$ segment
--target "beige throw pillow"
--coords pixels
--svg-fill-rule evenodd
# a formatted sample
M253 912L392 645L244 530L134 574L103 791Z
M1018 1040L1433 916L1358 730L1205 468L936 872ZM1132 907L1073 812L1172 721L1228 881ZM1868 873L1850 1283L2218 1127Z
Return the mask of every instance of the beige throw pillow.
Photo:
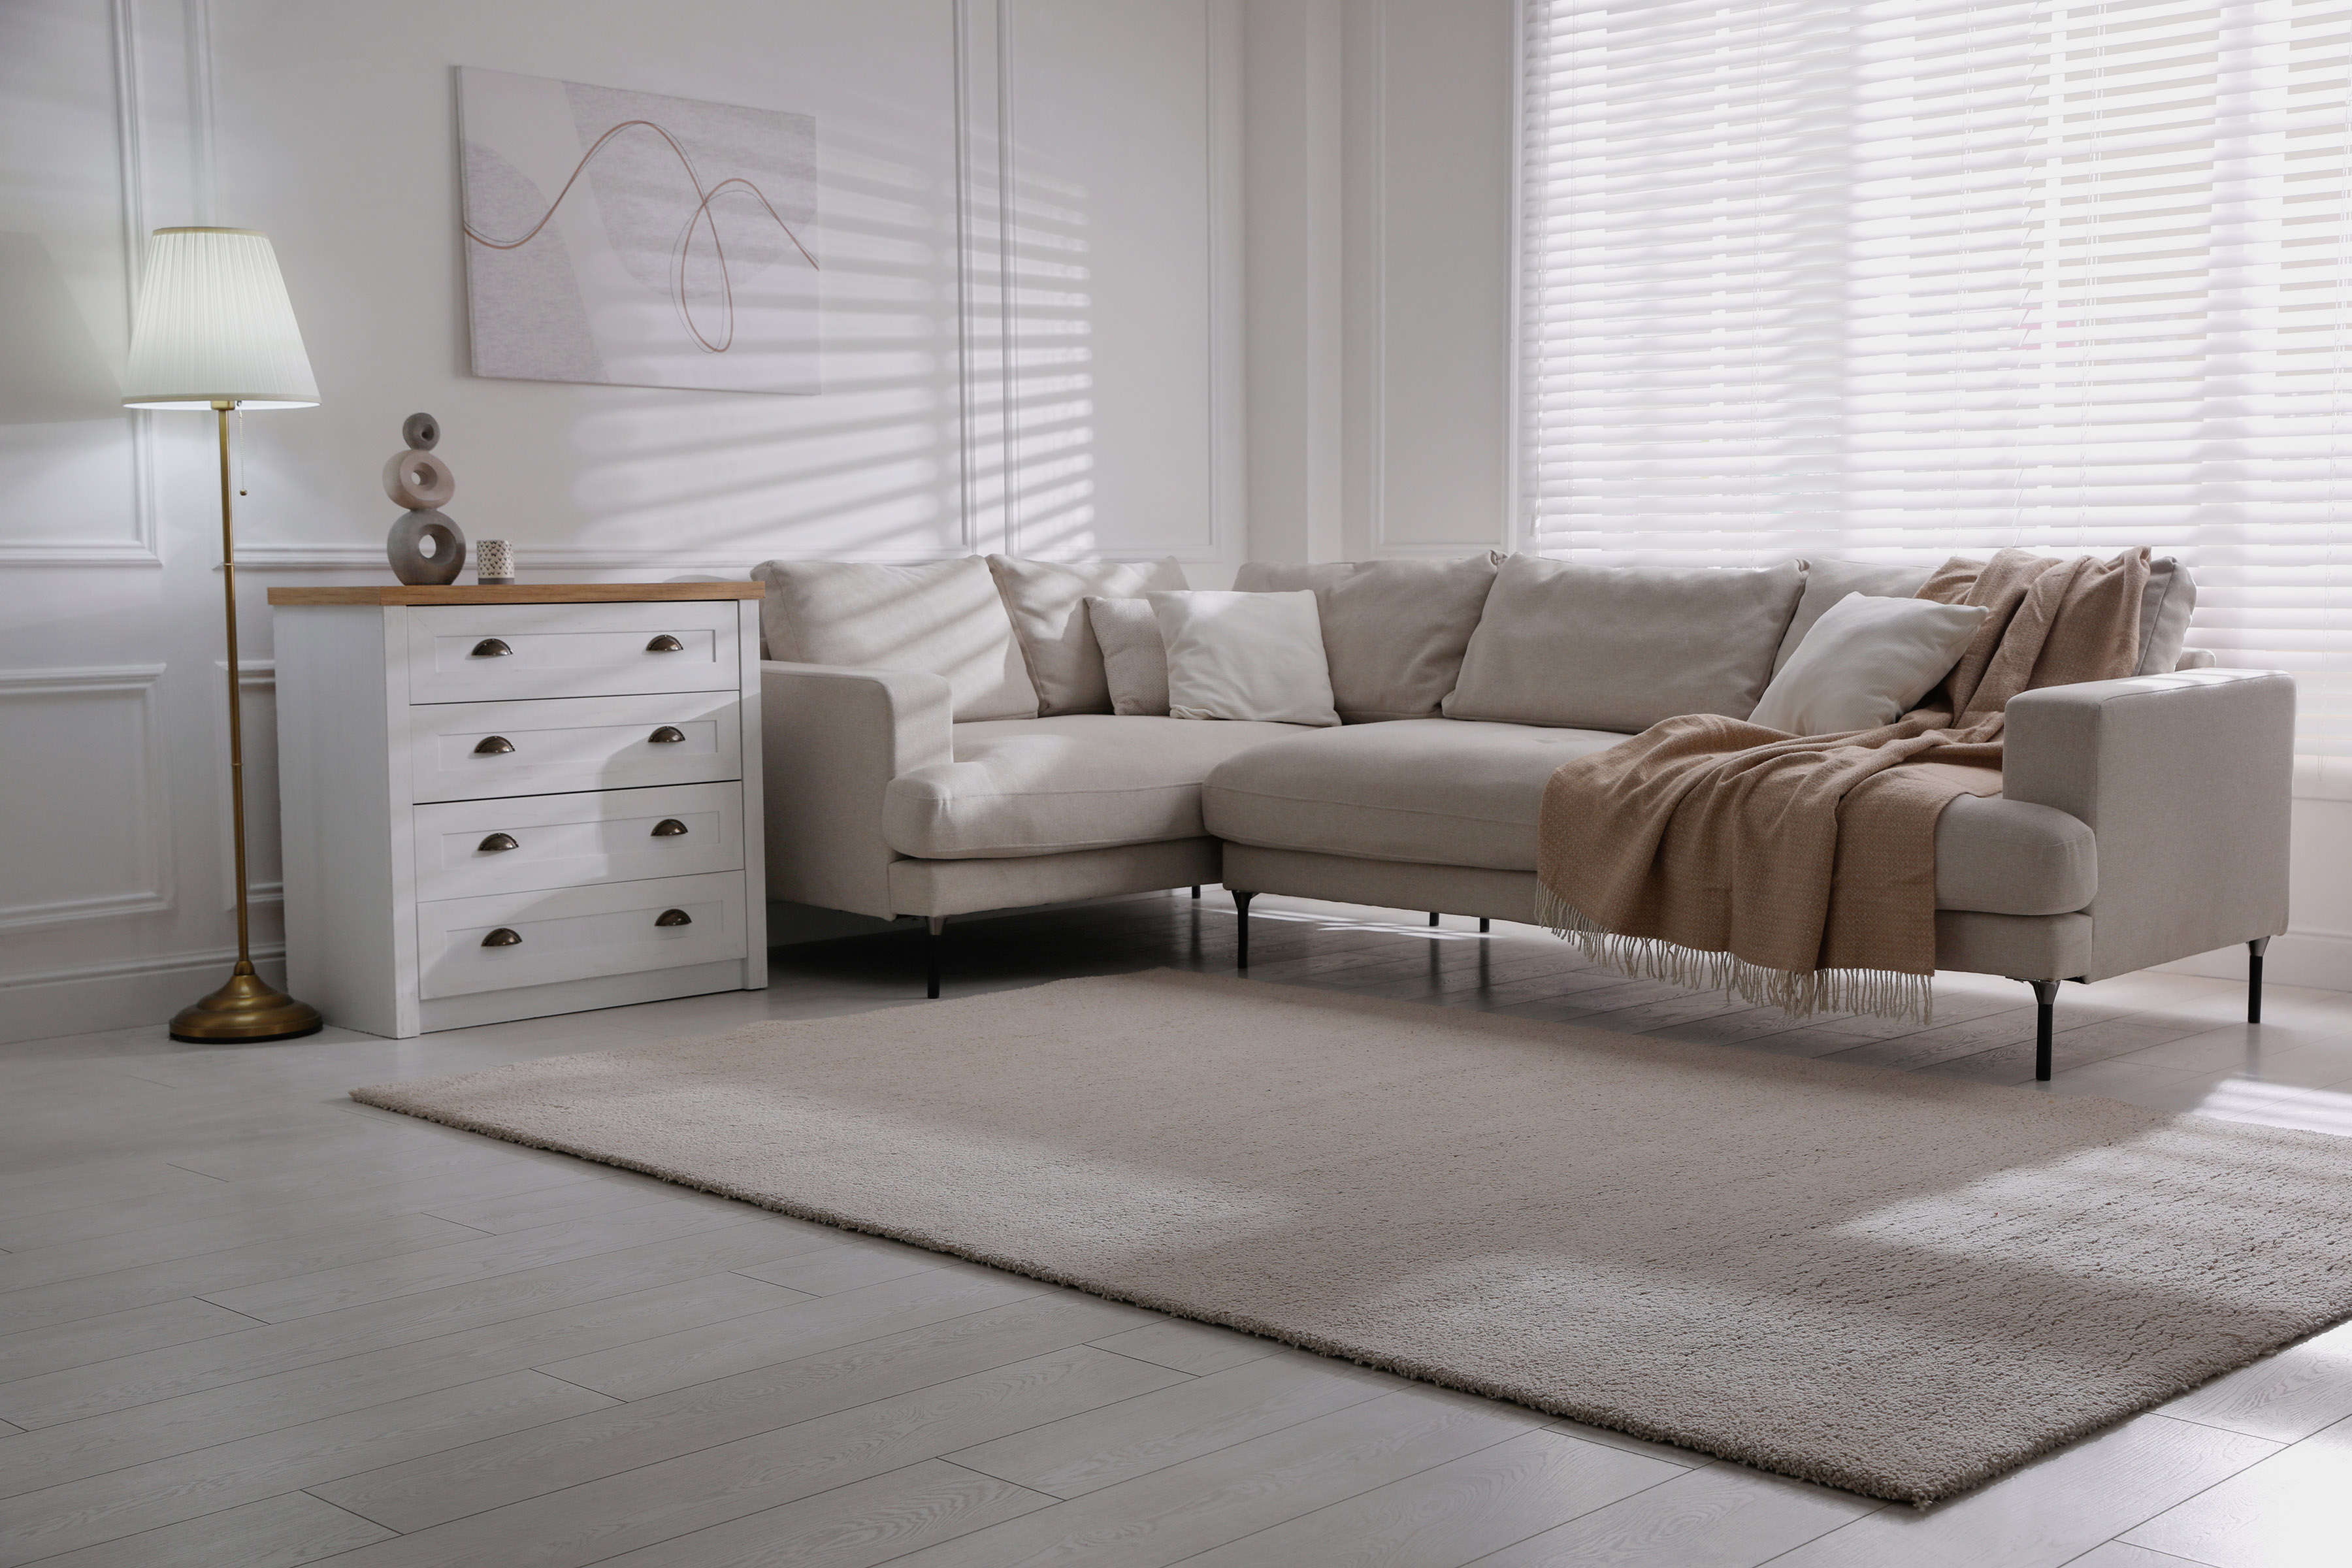
M902 565L826 561L771 561L754 569L752 575L767 586L761 615L769 656L782 662L929 671L950 680L954 721L1037 716L1037 696L1014 637L1012 624L986 563L977 557Z
M1333 703L1314 594L1304 591L1281 593L1213 592L1156 593L1147 595L1167 647L1168 712L1174 718L1264 721L1327 726L1340 722Z
M1084 602L1095 637L1099 644L1111 709L1115 714L1129 716L1166 716L1169 711L1168 663L1165 642L1149 599L1088 596Z
M1190 587L1181 564L1171 556L1154 563L1055 563L990 554L986 559L1010 617L1039 698L1039 712L1047 715L1112 710L1102 655L1083 601L1088 597L1133 598L1152 591L1178 591Z
M1311 590L1315 595L1337 711L1347 723L1436 717L1457 682L1465 652L1480 619L1500 557L1491 552L1457 560L1403 560L1296 564L1252 562L1242 565L1234 587L1253 592Z
M1686 568L1598 566L1521 554L1503 563L1464 659L1459 684L1443 706L1447 717L1633 733L1667 717L1697 712L1747 719L1769 680L1775 649L1799 598L1803 575L1795 563L1759 568Z
M1951 670L1990 611L1983 606L1954 605L1935 601L1850 594L1821 615L1788 664L1778 673L1748 718L1750 723L1800 736L1838 734L1890 725L1919 702Z

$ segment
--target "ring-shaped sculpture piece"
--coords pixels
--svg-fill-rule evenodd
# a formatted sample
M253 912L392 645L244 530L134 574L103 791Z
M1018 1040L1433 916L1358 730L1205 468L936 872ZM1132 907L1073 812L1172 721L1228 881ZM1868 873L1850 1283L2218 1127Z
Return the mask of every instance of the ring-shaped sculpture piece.
M386 495L396 503L409 509L428 510L444 506L454 495L454 476L446 463L430 451L413 448L395 455L388 461L383 473Z
M406 511L392 527L386 540L387 557L398 581L408 585L440 585L455 582L467 557L464 534L440 511L422 509ZM420 547L426 539L433 542L433 552L427 556Z
M408 416L403 426L403 439L408 448L419 450L430 450L436 447L440 432L437 421L431 414L420 412Z

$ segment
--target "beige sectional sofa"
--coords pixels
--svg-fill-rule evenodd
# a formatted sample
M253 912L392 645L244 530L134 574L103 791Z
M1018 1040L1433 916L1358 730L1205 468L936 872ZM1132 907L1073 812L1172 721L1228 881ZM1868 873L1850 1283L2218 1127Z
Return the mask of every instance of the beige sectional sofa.
M1245 966L1249 899L1264 892L1522 921L1533 919L1537 807L1551 771L1675 712L1746 714L1814 619L1849 591L1907 597L1926 570L1823 561L1744 571L1589 567L1528 557L1457 561L1244 566L1237 588L1316 592L1340 726L1326 728L1036 710L1078 699L1109 704L1087 669L1084 595L1132 595L1171 583L1174 565L1078 567L974 560L906 570L957 577L957 594L908 594L897 630L861 623L848 646L885 647L912 668L774 660L762 666L771 898L867 915L926 917L935 938L955 914L1222 882L1241 905ZM1955 802L1937 832L1939 967L2009 976L2033 984L2046 1041L2057 983L2104 977L2244 942L2255 955L2250 1016L2258 1016L2261 946L2284 927L2294 687L2283 674L2221 669L2180 647L2194 594L2186 573L2166 565L2151 577L2139 676L2032 691L2010 704L2003 795ZM811 577L771 564L770 651L790 655L821 643ZM937 656L942 612L960 659ZM1006 646L1035 679L1008 682Z

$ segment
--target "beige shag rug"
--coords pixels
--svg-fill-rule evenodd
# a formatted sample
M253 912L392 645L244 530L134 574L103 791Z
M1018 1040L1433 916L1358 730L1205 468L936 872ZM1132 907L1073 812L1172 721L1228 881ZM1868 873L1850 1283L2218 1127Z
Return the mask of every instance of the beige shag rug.
M2352 1142L1940 1079L1211 976L1157 972L744 1029L719 1038L530 1061L458 1077L355 1089L358 1100L592 1159L1864 1494L1922 1503L1952 1494L2352 1315Z

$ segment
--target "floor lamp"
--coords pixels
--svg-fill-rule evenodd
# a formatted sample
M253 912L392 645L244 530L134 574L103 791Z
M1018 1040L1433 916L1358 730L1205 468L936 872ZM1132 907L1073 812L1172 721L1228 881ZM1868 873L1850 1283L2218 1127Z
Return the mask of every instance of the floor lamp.
M265 234L209 226L157 229L150 237L136 307L123 405L129 408L213 411L217 424L237 944L237 959L227 983L174 1015L169 1028L172 1038L194 1042L256 1042L303 1037L322 1027L320 1013L263 982L251 962L235 563L232 530L229 416L234 410L308 407L319 403L318 389L273 250Z

